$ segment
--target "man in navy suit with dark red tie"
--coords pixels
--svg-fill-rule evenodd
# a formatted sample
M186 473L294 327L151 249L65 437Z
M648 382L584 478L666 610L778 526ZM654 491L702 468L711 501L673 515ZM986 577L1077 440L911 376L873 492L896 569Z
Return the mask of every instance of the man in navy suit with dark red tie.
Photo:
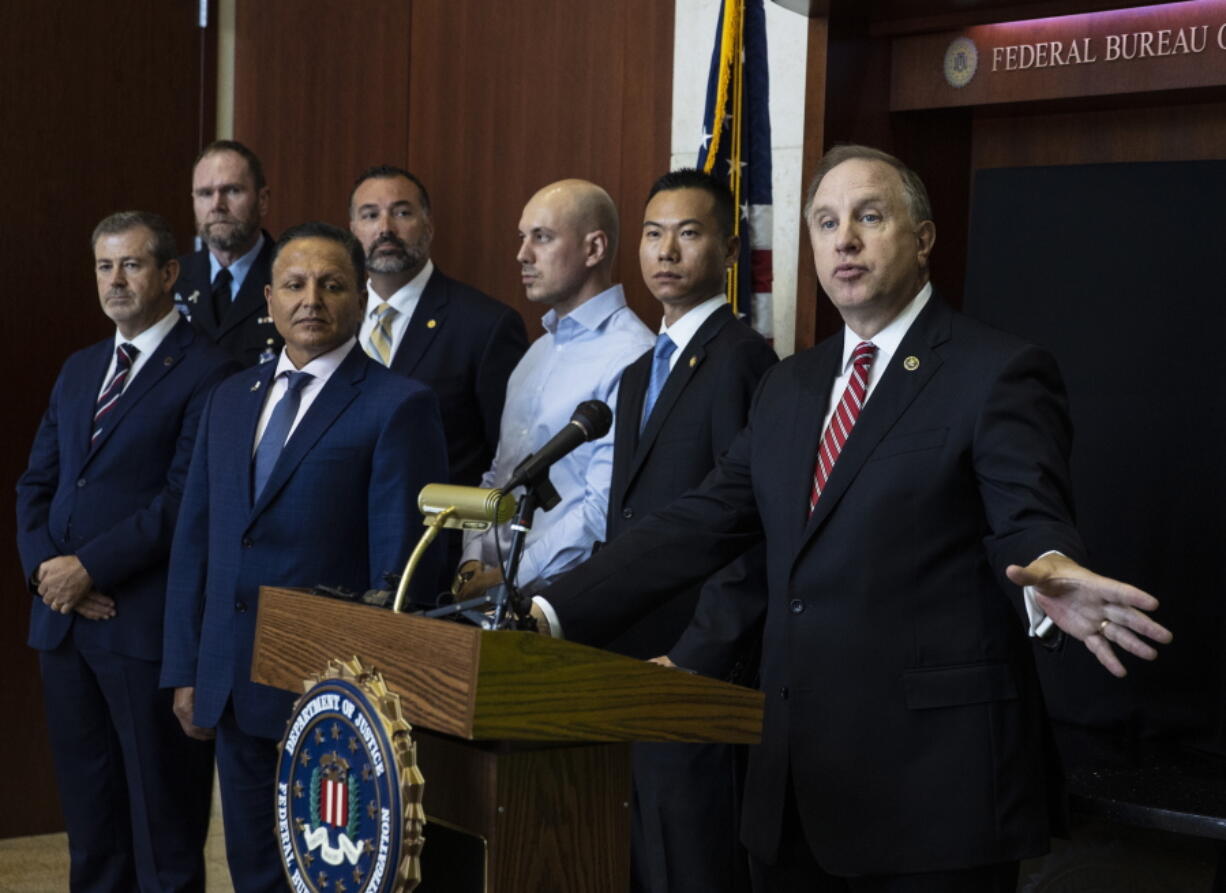
M896 893L1012 893L1021 860L1047 851L1060 786L1026 628L1041 636L1051 624L1082 641L1112 673L1124 674L1115 646L1147 659L1157 653L1141 636L1165 643L1171 634L1144 613L1158 606L1152 596L1081 567L1084 548L1072 522L1068 458L1071 430L1058 368L1047 352L954 312L930 287L928 265L936 230L921 179L896 158L867 147L845 146L826 154L809 190L805 211L819 281L846 324L838 335L766 371L746 424L704 484L637 525L544 593L564 636L584 643L607 641L671 593L707 575L753 544L766 541L766 584L755 598L721 601L726 637L765 614L760 673L766 704L761 744L750 752L741 829L758 890Z
M163 615L169 551L199 417L212 386L238 367L175 312L172 295L178 269L174 239L163 219L144 212L120 212L101 221L93 233L96 279L103 312L116 324L116 335L69 357L58 378L17 490L18 546L34 597L28 642L39 651L51 746L69 839L72 891L203 890L202 849L207 828L212 780L212 747L183 736L173 716L170 693L159 689Z

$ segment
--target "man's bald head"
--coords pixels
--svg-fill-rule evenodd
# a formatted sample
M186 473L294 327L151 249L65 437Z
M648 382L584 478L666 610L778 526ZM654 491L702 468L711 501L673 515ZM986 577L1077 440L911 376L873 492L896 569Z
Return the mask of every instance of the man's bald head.
M519 226L521 247L516 259L521 263L523 284L529 300L552 305L562 316L611 285L611 269L618 242L618 214L612 199L604 189L586 180L566 179L551 184L537 191L525 206Z

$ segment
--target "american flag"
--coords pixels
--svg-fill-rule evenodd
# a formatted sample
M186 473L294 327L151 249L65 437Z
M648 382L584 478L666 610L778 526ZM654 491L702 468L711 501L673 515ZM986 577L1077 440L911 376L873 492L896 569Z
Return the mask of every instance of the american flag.
M321 784L322 818L324 822L339 827L345 827L348 823L348 786L343 775L340 780L324 778Z
M728 295L737 314L749 317L754 328L769 339L773 333L772 300L772 173L766 26L763 0L722 0L709 72L702 138L697 165L701 169L727 179L740 210L738 228L741 241L740 260L729 274Z

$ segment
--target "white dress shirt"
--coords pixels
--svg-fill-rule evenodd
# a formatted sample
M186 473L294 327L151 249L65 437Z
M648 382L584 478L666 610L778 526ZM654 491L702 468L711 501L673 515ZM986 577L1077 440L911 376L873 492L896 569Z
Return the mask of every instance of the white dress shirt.
M434 268L431 260L428 260L422 270L411 280L385 300L397 311L391 322L391 352L389 356L394 357L402 341L408 325ZM368 279L366 312L358 336L362 346L369 344L370 335L378 323L378 314L375 309L384 301L374 290Z
M122 392L128 389L148 359L160 346L162 342L179 320L181 314L173 307L167 314L134 338L127 339L116 329L114 344L115 348L124 343L132 344L139 351L123 384ZM115 350L112 350L110 361L97 397L104 393L114 374L116 366Z
M669 367L670 371L674 368L679 358L703 323L722 306L727 303L726 295L722 293L693 307L670 327L662 319L660 327L660 334L667 334L677 347L669 359Z
M268 424L275 407L288 388L288 372L305 372L313 376L301 389L298 411L286 437L286 443L326 383L357 343L352 337L340 346L313 359L300 369L296 368L283 348L263 407L252 446L253 457Z

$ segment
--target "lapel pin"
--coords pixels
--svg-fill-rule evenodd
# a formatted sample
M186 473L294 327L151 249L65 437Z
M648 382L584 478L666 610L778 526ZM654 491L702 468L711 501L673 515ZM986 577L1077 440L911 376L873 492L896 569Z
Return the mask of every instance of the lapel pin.
M197 303L199 295L199 291L197 290L188 295L186 299L189 303Z
M434 319L429 319L426 324L427 328L432 329L436 328L438 322Z
M164 357L164 365L168 367L174 363L174 358L170 356Z
M250 391L254 392L259 390L262 382L258 381L254 382L250 389Z
M914 371L918 369L920 365L920 360L915 355L910 355L905 358L903 362L903 367L908 371Z
M272 324L273 320L271 316L257 317L257 324Z
M697 364L697 356L691 356L688 363L690 368L694 368Z

